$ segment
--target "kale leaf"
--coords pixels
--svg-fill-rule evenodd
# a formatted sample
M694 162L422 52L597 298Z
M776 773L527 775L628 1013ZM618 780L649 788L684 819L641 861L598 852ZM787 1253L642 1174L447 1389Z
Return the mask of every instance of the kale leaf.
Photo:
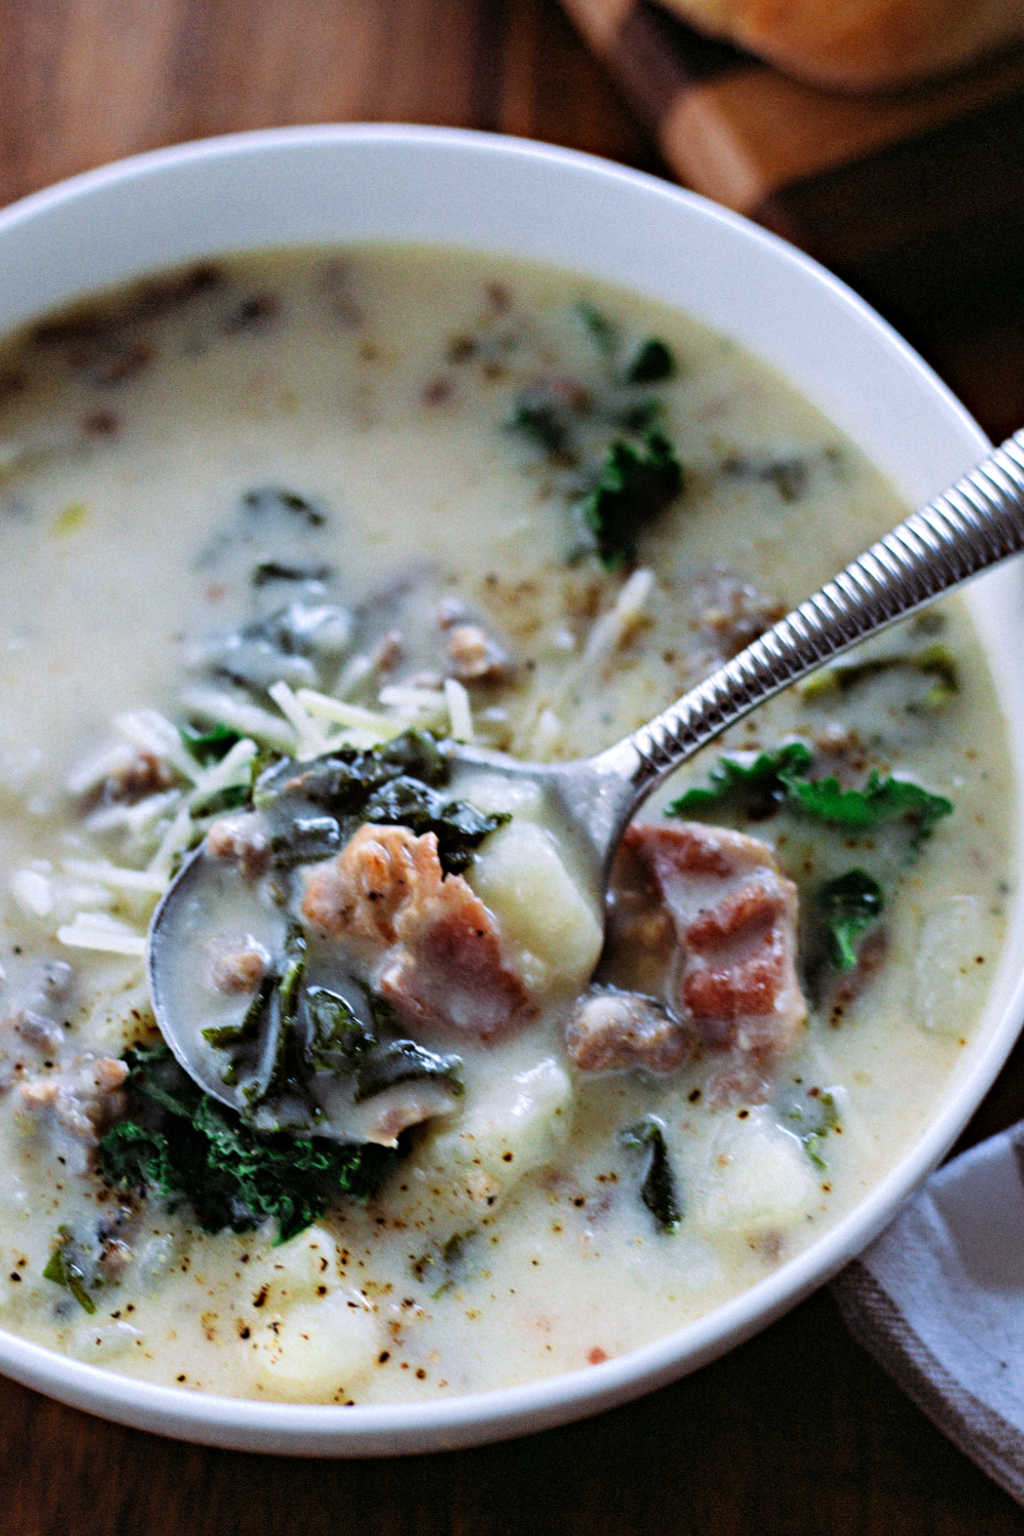
M345 998L323 986L310 986L304 990L303 1001L310 1023L309 1060L313 1066L353 1076L353 1101L358 1104L401 1082L432 1079L442 1081L455 1096L462 1094L461 1059L455 1054L438 1054L397 1033L397 1016L381 998L369 998L374 1027L365 1026Z
M641 1199L654 1218L661 1232L672 1233L677 1229L682 1219L682 1211L665 1139L663 1123L654 1115L648 1115L619 1134L623 1146L646 1150L646 1165L640 1188Z
M863 870L855 868L824 883L815 893L814 904L826 927L829 943L830 958L839 971L848 972L856 966L859 939L878 919L884 908L883 894L879 883Z
M460 873L469 867L481 840L510 819L507 813L482 814L468 803L448 798L438 792L450 779L450 761L439 743L428 734L410 730L381 747L365 750L344 747L305 766L286 758L258 777L254 790L254 803L271 815L271 853L276 865L296 864L329 857L363 823L409 826L418 836L431 831L437 836L439 857L445 873Z
M180 733L183 741L190 754L199 763L205 766L212 763L221 761L238 742L243 739L239 731L222 723L217 723L205 730L188 726L182 727Z
M666 380L675 374L675 360L668 346L659 338L649 337L641 340L623 370L624 381L629 384L654 383Z
M583 499L582 510L585 521L595 540L598 556L607 569L612 569L635 560L640 532L682 491L684 481L683 470L667 438L659 431L648 431L639 449L619 438L611 444L595 484Z
M43 1277L67 1288L78 1304L89 1315L96 1313L96 1304L87 1288L88 1280L87 1265L68 1227L61 1225L58 1229L57 1243L43 1271Z
M843 788L835 776L813 779L807 773L814 760L807 746L794 741L773 752L761 753L750 766L729 757L722 757L711 773L708 786L690 789L667 806L666 815L678 816L701 813L735 795L753 792L753 799L776 809L784 805L819 821L854 831L871 831L897 819L912 825L915 845L929 835L936 822L952 812L954 806L946 797L929 792L912 781L882 776L877 769L872 769L862 789Z
M272 485L265 485L245 491L241 498L242 507L249 516L260 520L284 515L285 520L295 519L299 522L313 528L323 527L327 520L326 515L322 509L306 497L288 488Z
M523 388L516 397L512 414L507 423L508 428L531 441L545 453L554 457L564 455L570 449L574 417L580 413L572 402L554 390L540 383Z
M284 1242L317 1219L340 1196L365 1199L378 1187L398 1156L394 1150L374 1145L341 1144L319 1138L302 1139L280 1134L263 1135L249 1128L232 1112L205 1094L183 1073L165 1046L150 1049L137 1047L124 1056L129 1066L129 1116L113 1127L100 1142L99 1157L103 1176L114 1186L139 1189L166 1198L173 1207L189 1203L204 1230L251 1231L270 1218L277 1224L277 1242Z
M781 1123L798 1138L811 1162L820 1170L826 1170L828 1165L822 1149L830 1132L841 1129L839 1110L834 1093L828 1090L815 1088L805 1091L797 1084L782 1094L776 1105Z
M511 819L510 813L483 814L466 802L447 800L436 791L416 780L403 775L376 790L369 798L364 809L365 819L371 823L408 826L417 836L433 831L437 837L440 862L445 873L461 873L472 863L474 850L485 837Z
M935 823L953 811L952 803L945 797L928 792L912 781L882 776L877 769L872 769L863 789L843 789L834 776L814 780L791 776L787 780L791 799L803 813L825 822L857 831L873 830L893 820L905 820L914 826L916 843L929 835Z
M699 815L706 809L719 806L726 801L738 802L748 815L760 820L786 802L791 780L809 768L813 760L812 752L802 742L793 741L774 751L761 752L749 765L728 756L721 757L710 772L708 785L693 787L666 806L666 814L673 816Z

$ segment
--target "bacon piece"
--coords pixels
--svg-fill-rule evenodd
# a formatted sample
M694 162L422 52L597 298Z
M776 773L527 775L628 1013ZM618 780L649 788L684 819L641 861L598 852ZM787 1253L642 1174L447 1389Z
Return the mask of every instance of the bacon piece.
M521 977L506 961L496 920L461 875L443 875L435 833L416 837L407 827L362 826L333 860L314 869L307 879L302 906L303 918L326 937L351 944L368 959L377 959L375 983L381 994L415 1021L449 1026L487 1040L528 1019L536 1011Z
M583 1071L597 1071L638 1067L657 1073L666 1073L676 1070L693 1056L698 1042L693 1024L675 1018L660 1004L639 994L594 987L578 1000L566 1027L566 1044L571 1060Z
M807 1011L795 969L797 888L781 872L765 844L735 832L694 822L668 826L635 824L626 831L624 846L637 859L670 914L680 951L674 980L677 1006L683 1018L694 1023L705 1045L716 1051L735 1050L761 1066L787 1051Z

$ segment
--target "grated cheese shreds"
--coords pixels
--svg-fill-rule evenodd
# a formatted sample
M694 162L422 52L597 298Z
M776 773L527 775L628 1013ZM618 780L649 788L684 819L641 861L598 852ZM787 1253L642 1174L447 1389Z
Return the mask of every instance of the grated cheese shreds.
M120 889L158 895L165 890L168 882L167 877L157 874L150 868L142 870L125 868L104 860L90 860L71 858L62 861L62 868L68 873Z
M86 821L87 828L95 832L123 831L140 837L165 814L170 812L177 804L181 795L180 790L170 790L148 796L132 805L116 804L101 807L91 813Z
M591 629L581 659L583 669L593 668L608 657L625 639L643 616L643 611L654 584L654 574L650 568L640 567L632 573L622 588L612 608L598 619Z
M14 872L10 879L9 888L12 896L22 910L36 917L47 917L53 910L55 901L52 881L48 875L39 870L31 868L23 868Z
M309 714L326 719L338 725L376 734L377 741L386 740L400 733L404 726L393 717L308 688L301 688L296 691L296 697Z
M544 707L537 718L533 733L530 755L542 761L549 757L562 739L564 732L563 721L552 707Z
M128 742L171 766L186 780L193 781L197 770L196 761L186 749L180 733L172 723L155 709L142 709L117 715L114 721L115 727Z
M379 700L382 705L411 717L420 716L436 719L444 717L447 713L445 696L443 690L422 688L413 685L389 684L380 689Z
M345 699L349 693L367 678L374 669L373 659L368 652L360 652L353 656L344 668L336 683L335 690L338 700ZM303 692L313 690L299 690Z
M85 911L78 913L70 923L57 929L57 938L64 946L127 956L144 957L146 950L146 936L105 912Z
M294 728L297 738L295 755L303 760L315 757L325 752L327 747L326 737L316 720L312 718L301 700L285 681L280 680L272 685L268 691L270 696Z
M146 869L155 878L162 878L165 882L169 881L172 867L177 856L185 850L191 841L193 828L193 821L188 806L182 803L169 825Z
M447 678L444 684L445 699L447 705L451 735L457 740L468 742L474 739L474 729L469 695L464 685L454 678Z
M234 744L221 761L210 766L196 781L194 786L185 797L184 804L192 810L222 790L248 784L249 765L258 752L257 744L250 738L244 738Z
M282 752L293 754L296 745L294 729L287 720L257 705L246 703L221 690L197 687L186 690L181 698L185 711L209 722L223 724Z

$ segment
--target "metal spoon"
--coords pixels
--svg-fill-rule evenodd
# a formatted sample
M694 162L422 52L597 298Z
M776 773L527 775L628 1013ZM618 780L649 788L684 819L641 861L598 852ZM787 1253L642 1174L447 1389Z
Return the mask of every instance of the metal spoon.
M1022 429L948 490L898 525L788 615L677 702L625 738L592 757L560 764L523 763L483 749L448 743L452 766L528 778L545 793L556 824L573 840L591 877L594 900L602 900L613 855L627 823L650 793L693 754L764 701L859 642L907 616L981 572L1024 548L1024 433ZM212 1062L203 1058L199 1033L185 1029L179 1000L183 934L210 933L210 914L234 902L234 932L248 931L271 952L284 941L285 918L249 897L233 869L208 853L203 845L186 863L154 913L149 933L148 972L156 1022L179 1063L207 1093L237 1109L244 1109L239 1091L226 1084Z

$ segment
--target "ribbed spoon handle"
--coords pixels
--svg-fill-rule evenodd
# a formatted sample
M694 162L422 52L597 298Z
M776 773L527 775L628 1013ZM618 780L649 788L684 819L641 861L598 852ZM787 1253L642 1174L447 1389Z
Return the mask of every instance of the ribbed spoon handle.
M950 488L898 525L783 619L672 706L593 760L595 768L627 776L635 791L635 805L687 757L763 701L844 650L1024 548L1024 428Z

